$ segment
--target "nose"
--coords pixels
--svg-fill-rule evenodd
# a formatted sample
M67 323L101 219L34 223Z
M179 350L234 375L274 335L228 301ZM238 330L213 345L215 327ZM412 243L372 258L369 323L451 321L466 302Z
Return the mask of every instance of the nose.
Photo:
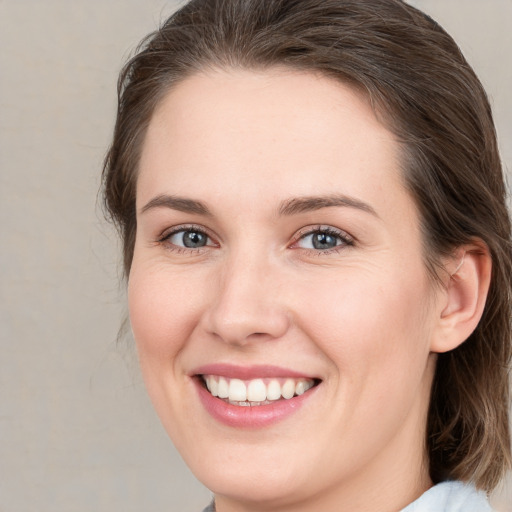
M227 343L242 346L257 340L261 341L276 339L282 337L288 329L290 324L290 315L285 306L282 293L283 281L280 277L278 269L274 268L269 264L252 257L248 258L238 257L225 262L222 268L217 270L210 303L204 316L206 330Z

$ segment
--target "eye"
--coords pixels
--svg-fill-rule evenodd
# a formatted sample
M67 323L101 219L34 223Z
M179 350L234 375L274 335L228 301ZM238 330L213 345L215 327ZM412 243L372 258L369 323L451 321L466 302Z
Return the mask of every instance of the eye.
M183 228L175 230L165 235L165 236L160 240L178 248L193 249L199 249L208 246L214 245L214 244L208 235L203 230L191 227L189 228Z
M349 246L353 245L354 241L349 235L344 232L328 227L319 227L303 234L294 245L302 249L306 249L318 251L326 251L334 249L338 247Z

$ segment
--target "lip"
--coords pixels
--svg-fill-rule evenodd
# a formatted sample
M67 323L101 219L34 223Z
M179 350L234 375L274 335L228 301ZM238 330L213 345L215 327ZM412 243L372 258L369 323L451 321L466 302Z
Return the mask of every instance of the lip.
M205 409L213 418L221 423L230 427L250 429L257 429L271 426L287 418L300 409L316 392L318 385L311 388L304 394L288 399L281 399L267 405L251 406L236 406L210 394L204 385L201 375L216 375L244 380L249 380L257 378L315 378L302 373L274 366L254 366L244 367L227 364L214 364L198 367L191 376L201 402Z
M261 365L243 366L221 363L217 363L200 366L190 373L190 376L201 375L216 375L226 377L232 379L249 380L259 378L297 378L314 379L317 377L277 366L267 365Z

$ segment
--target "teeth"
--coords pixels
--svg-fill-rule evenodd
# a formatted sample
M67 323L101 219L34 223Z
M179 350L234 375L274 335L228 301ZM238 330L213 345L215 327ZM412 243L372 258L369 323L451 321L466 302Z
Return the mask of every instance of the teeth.
M232 379L229 384L229 401L247 401L247 388L244 382L238 379Z
M261 402L267 400L267 390L264 382L261 379L251 380L247 388L247 400L253 402Z
M229 396L229 388L227 380L221 377L220 376L218 383L218 397L221 398L228 398Z
M211 375L203 376L207 388L213 396L217 396L222 399L227 399L230 403L241 406L256 405L263 405L281 398L290 399L295 396L299 396L303 394L314 385L313 379L271 379L266 382L262 379L255 379L245 382L239 379L228 379L224 377L219 377Z
M218 392L219 386L218 381L212 378L209 378L207 381L207 386L212 395L216 397L218 396L219 390Z
M288 399L292 398L294 396L295 390L295 384L294 380L290 379L287 379L282 387L282 394L283 398Z
M267 399L270 400L277 400L282 397L281 396L281 386L278 380L271 380L268 385L267 390Z
M299 396L303 394L308 389L307 385L305 381L298 381L295 387L295 394Z

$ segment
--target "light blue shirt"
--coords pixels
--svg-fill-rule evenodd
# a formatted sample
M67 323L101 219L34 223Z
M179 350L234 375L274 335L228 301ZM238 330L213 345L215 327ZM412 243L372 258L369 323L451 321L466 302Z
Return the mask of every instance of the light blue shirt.
M492 509L484 492L478 491L471 485L456 481L450 481L438 484L426 491L422 496L402 510L401 512L492 512Z
M400 511L403 512L493 512L485 493L481 491L477 491L472 485L455 481L439 483L431 488L415 501ZM213 503L202 512L216 512Z

